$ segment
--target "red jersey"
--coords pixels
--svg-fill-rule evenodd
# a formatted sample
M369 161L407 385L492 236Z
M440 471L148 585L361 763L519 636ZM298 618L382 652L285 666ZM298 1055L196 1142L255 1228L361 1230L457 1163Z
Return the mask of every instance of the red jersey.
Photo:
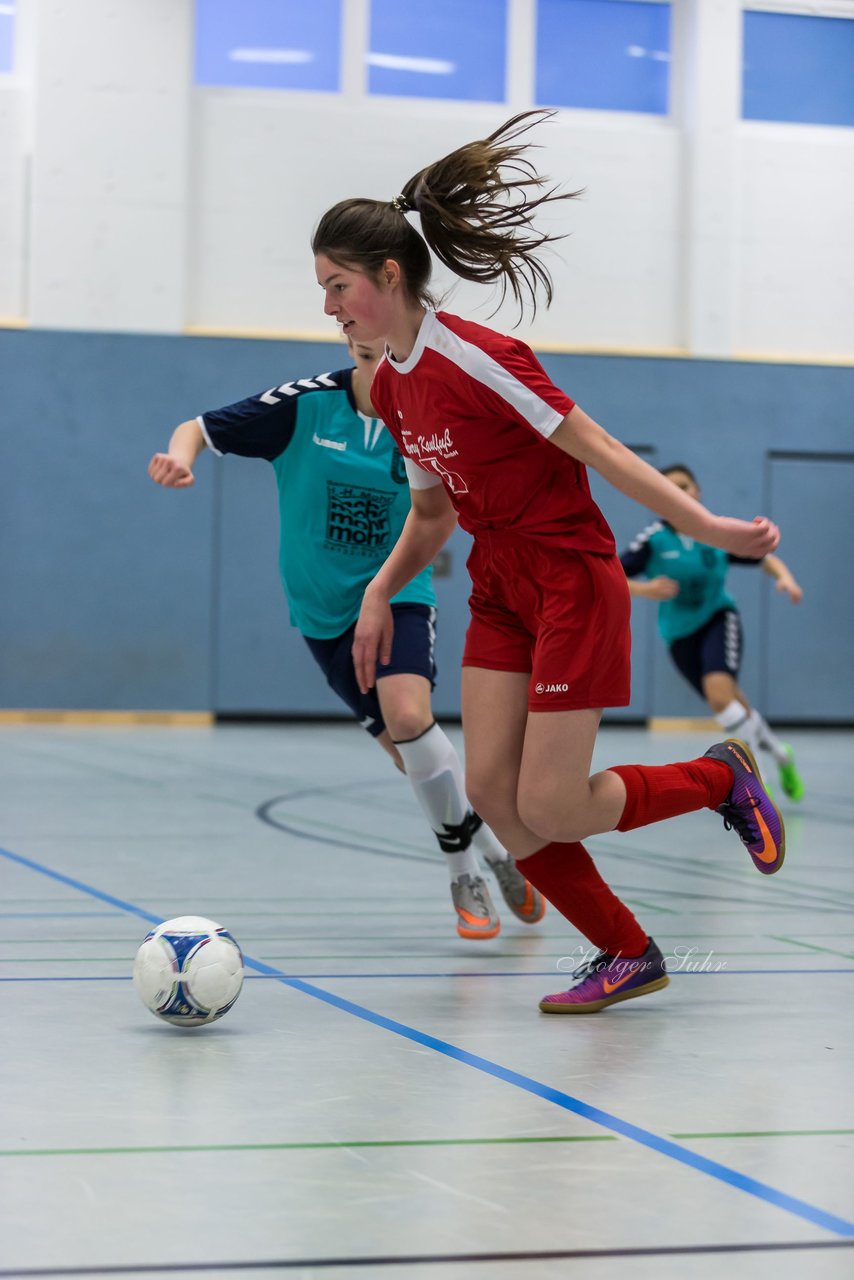
M548 536L552 544L605 554L616 553L612 531L591 496L585 466L548 441L575 403L553 384L530 348L519 340L442 312L427 312L410 356L400 364L386 357L378 366L371 388L371 399L409 464L414 487L419 487L411 463L444 482L463 528L474 535L483 530L511 529L522 534Z

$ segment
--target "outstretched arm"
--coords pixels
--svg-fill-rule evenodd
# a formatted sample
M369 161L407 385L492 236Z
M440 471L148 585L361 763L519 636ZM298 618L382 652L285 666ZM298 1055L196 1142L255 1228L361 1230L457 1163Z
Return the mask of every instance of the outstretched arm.
M772 552L779 542L779 529L765 517L756 517L753 522L714 515L694 499L685 494L647 463L610 435L576 405L557 428L550 438L551 442L586 465L591 466L617 489L670 522L676 528L699 541L740 555L759 559Z
M802 589L787 566L778 556L768 554L762 561L762 570L776 581L777 590L786 593L789 597L792 603L800 603L803 598L803 593Z
M178 488L189 487L194 483L193 466L197 457L206 447L206 441L198 422L194 419L180 424L174 431L169 441L168 452L155 454L149 463L148 472L153 481L161 486Z
M431 563L454 529L457 518L444 484L428 488L411 490L412 506L398 541L376 575L366 587L353 641L353 658L357 681L362 692L366 693L375 683L377 661L384 665L390 663L393 634L393 621L389 601L413 578Z
M644 598L656 601L662 601L674 598L679 592L679 585L674 579L664 576L659 576L648 580L627 578L627 583L630 595L635 597Z

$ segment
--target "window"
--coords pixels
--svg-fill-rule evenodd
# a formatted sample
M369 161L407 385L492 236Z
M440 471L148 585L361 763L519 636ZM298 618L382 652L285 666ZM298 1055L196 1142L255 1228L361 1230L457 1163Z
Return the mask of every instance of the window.
M340 89L341 0L198 0L196 7L196 83L203 84L336 92Z
M854 20L808 16L774 12L746 11L744 15L742 114L745 119L818 124L854 126Z
M642 0L538 0L536 40L536 102L541 105L668 114L670 47L670 5Z
M0 7L0 74L13 72L14 67L14 38L15 6L14 2L1 2Z
M402 0L372 0L368 62L369 93L424 98L460 99L497 102L505 100L507 9L506 0L428 0L417 7Z

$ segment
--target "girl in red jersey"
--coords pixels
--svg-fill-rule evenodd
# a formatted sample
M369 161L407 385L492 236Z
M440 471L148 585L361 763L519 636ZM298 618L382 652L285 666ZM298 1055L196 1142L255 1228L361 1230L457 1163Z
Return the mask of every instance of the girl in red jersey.
M541 206L572 197L547 188L517 140L544 111L514 117L486 139L469 144L416 174L391 201L346 200L324 214L312 239L318 281L325 293L325 309L354 341L386 340L386 354L371 384L371 401L399 444L412 488L412 508L396 546L365 592L352 652L361 689L374 684L376 664L389 661L393 628L389 599L439 551L457 521L472 534L470 621L463 660L462 707L469 797L531 881L597 949L568 991L543 998L542 1012L584 1013L661 988L669 982L660 950L597 872L581 841L594 834L634 828L704 807L717 810L738 834L760 872L773 873L783 862L785 839L781 817L762 784L753 755L736 739L717 744L698 760L664 766L616 766L590 776L592 753L603 708L629 703L630 598L610 529L590 496L586 466L690 536L740 556L760 558L776 547L780 532L764 517L750 522L713 515L608 434L552 382L525 343L432 308L429 249L462 279L496 282L521 304L542 290L550 303L553 285L536 251L556 236L534 230L531 219ZM420 214L420 235L406 218L412 210Z

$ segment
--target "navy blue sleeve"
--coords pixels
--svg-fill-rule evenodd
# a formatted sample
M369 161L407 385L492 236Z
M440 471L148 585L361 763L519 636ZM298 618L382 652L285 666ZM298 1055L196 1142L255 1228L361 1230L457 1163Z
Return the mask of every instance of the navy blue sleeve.
M627 577L632 578L641 574L646 570L652 551L650 540L651 534L661 527L659 523L644 530L636 536L627 549L620 554L619 558Z
M647 542L638 547L634 544L620 554L619 558L627 577L633 578L643 573L650 558L651 550Z
M290 443L297 425L300 400L304 394L328 389L345 390L351 371L344 370L337 373L320 374L310 379L301 379L274 387L262 393L221 408L205 412L200 418L207 441L217 453L263 458L271 462L281 455Z

